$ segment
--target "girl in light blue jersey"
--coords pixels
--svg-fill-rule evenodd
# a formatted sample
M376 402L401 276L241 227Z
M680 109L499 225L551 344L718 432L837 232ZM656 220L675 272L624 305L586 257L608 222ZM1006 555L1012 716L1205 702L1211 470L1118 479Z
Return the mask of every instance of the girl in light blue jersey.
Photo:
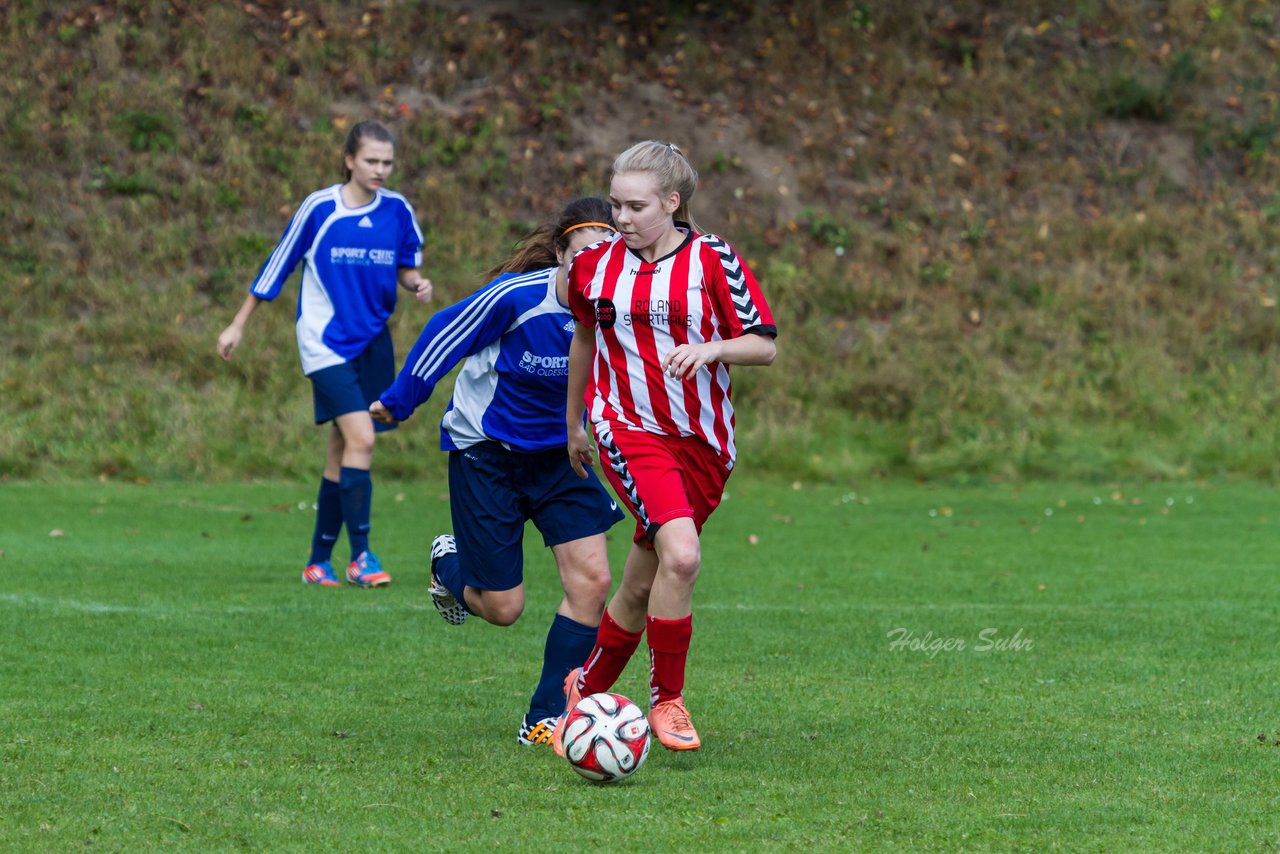
M369 409L376 420L391 425L408 418L458 362L463 362L441 425L441 447L449 453L449 485L454 534L441 534L432 542L432 600L449 623L461 624L470 613L496 625L512 625L524 610L523 534L526 522L532 520L556 559L564 594L547 635L541 677L517 736L522 745L549 744L556 720L564 708L563 684L570 669L581 664L593 645L610 584L605 532L624 516L595 475L579 480L568 461L564 408L567 391L568 351L575 325L567 304L567 267L575 252L612 234L610 208L602 198L582 198L568 204L558 219L534 232L508 260L491 272L492 281L474 294L431 317L395 381Z
M280 241L264 265L232 323L218 337L217 352L228 361L240 343L246 321L261 302L274 300L300 261L303 265L295 329L303 372L312 382L316 424L332 422L317 505L317 518L310 555L301 578L307 583L340 587L331 563L332 550L345 522L352 555L346 573L348 581L360 587L381 587L391 582L369 544L372 485L370 470L376 433L390 426L373 424L367 406L394 376L395 362L387 321L396 306L397 286L413 293L421 303L430 302L432 283L418 273L423 238L412 207L404 197L383 187L393 167L394 137L379 121L364 121L351 128L344 149L346 181L311 193L293 217Z

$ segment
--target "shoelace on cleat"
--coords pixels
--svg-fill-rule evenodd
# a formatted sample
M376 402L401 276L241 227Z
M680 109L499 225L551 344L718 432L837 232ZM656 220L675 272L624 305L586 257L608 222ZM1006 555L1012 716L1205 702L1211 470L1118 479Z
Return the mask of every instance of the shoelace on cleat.
M673 704L673 709L667 717L667 723L670 728L692 728L690 716L684 706L677 704Z

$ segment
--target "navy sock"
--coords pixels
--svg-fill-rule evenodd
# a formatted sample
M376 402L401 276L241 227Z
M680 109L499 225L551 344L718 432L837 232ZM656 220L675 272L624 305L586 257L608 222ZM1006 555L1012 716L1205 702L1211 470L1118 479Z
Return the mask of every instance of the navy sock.
M434 570L437 578L441 583L470 614L471 612L465 601L464 592L465 585L463 581L458 553L447 553L434 562Z
M322 477L317 500L317 517L308 565L330 560L334 546L343 526L343 514L339 483Z
M348 533L352 561L368 549L372 492L373 488L369 470L343 467L340 472L341 506Z
M587 626L557 613L547 634L542 675L531 700L527 721L534 722L548 716L557 716L565 712L564 681L570 670L582 665L590 654L596 641L597 627Z

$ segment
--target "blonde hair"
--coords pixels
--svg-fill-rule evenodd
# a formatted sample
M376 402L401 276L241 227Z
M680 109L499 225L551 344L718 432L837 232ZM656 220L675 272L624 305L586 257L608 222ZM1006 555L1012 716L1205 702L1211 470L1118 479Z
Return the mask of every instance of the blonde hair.
M648 173L656 179L660 196L665 196L672 192L678 193L680 201L673 218L685 222L697 233L703 233L692 217L689 208L689 203L696 190L698 182L698 172L677 146L672 143L653 140L648 140L633 145L616 158L612 167L612 175L631 172Z

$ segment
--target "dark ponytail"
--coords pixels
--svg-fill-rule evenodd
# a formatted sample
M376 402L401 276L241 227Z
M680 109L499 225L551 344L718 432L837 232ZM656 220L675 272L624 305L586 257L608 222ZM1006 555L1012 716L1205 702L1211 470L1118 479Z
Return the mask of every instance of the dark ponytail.
M592 226L614 230L611 208L606 200L596 197L582 197L573 200L564 207L556 220L544 224L521 240L508 258L488 273L490 280L504 273L522 273L559 265L557 253L566 250L570 239L568 234L577 226Z

